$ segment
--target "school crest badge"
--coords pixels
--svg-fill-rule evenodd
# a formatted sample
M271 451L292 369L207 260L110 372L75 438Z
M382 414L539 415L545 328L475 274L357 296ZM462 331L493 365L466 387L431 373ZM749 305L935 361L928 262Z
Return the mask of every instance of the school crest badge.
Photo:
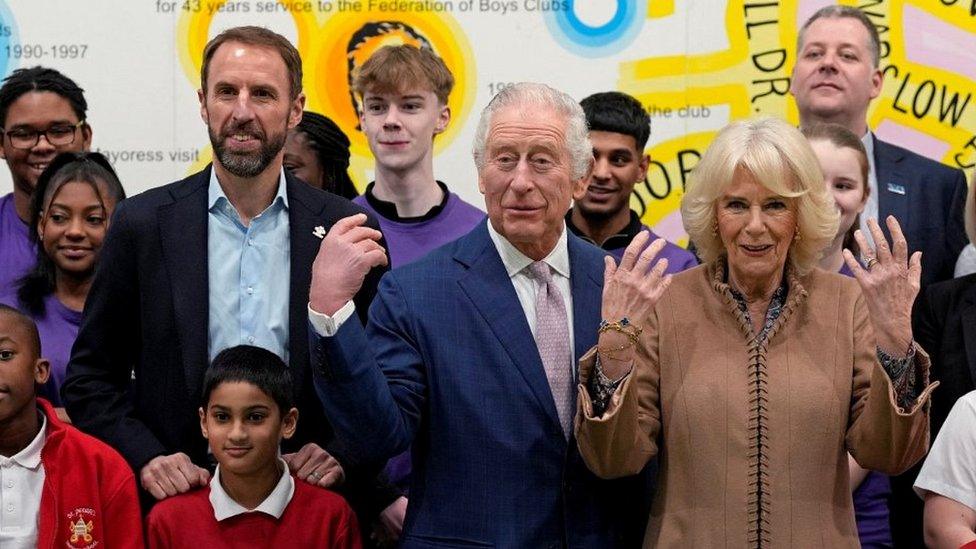
M77 508L67 514L68 539L66 545L69 549L92 549L98 546L100 542L94 538L95 522L95 510L88 508Z

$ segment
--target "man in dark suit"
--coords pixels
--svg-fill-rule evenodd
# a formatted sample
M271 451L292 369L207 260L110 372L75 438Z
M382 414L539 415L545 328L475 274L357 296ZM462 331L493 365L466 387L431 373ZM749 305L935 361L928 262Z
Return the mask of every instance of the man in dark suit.
M792 73L791 90L796 100L802 126L826 122L839 123L861 137L869 156L869 199L861 216L861 230L871 238L864 225L871 216L880 220L891 214L898 220L905 234L911 252L922 250L922 287L952 278L957 258L967 242L963 221L966 187L964 173L878 139L868 128L866 116L871 100L881 93L884 74L879 70L880 42L877 30L864 13L854 7L830 5L814 13L800 29L797 47L797 61ZM896 547L915 548L924 546L922 536L922 504L911 488L918 471L917 467L904 474L891 479L892 495L890 502L891 535ZM938 429L933 405L933 432Z
M600 315L605 253L569 233L562 219L572 200L583 195L592 161L585 118L579 105L565 94L539 84L518 84L499 93L484 111L476 133L475 158L490 220L418 261L392 271L383 278L365 330L357 322L344 320L355 310L349 299L376 258L359 250L362 239L376 237L374 231L357 226L362 218L339 221L327 237L313 270L310 306L316 331L322 335L313 349L316 387L340 441L359 459L370 461L394 455L411 445L414 468L402 541L404 547L615 547L639 545L645 518L634 501L644 482L634 477L604 482L588 471L580 458L572 430L576 399L575 366L579 357L595 344Z
M107 236L62 392L71 418L79 427L112 444L134 469L142 487L159 500L207 483L208 456L197 413L202 380L209 361L223 348L248 343L272 350L290 365L301 417L294 442L284 448L286 463L299 477L324 486L336 483L346 471L325 448L332 438L312 385L309 367L308 294L312 264L324 235L336 220L363 211L344 199L309 187L282 169L282 149L287 131L299 122L304 104L299 53L285 38L257 26L226 30L206 46L202 71L201 110L214 150L214 164L184 180L143 193L119 205ZM366 309L381 273L371 275L356 296L357 304Z
M922 250L922 286L953 277L956 260L967 241L963 225L963 205L965 201L966 184L963 172L878 139L868 128L866 116L871 100L881 93L884 73L879 69L880 43L878 31L864 13L854 7L831 5L819 10L808 19L799 32L796 63L793 69L790 89L796 100L802 126L828 122L841 124L862 138L869 157L869 198L861 217L861 230L870 238L865 221L874 216L884 228L883 219L892 214L899 222L912 252Z

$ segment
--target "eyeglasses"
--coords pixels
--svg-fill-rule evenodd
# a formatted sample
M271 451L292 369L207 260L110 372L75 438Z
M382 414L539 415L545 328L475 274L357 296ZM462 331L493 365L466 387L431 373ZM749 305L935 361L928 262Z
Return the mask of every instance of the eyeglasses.
M46 130L40 131L32 129L22 128L18 128L8 131L3 132L9 139L11 146L17 149L28 150L36 146L39 141L40 136L44 135L49 144L56 146L63 146L68 145L74 142L76 130L85 125L86 121L82 120L72 125L61 124L52 126Z

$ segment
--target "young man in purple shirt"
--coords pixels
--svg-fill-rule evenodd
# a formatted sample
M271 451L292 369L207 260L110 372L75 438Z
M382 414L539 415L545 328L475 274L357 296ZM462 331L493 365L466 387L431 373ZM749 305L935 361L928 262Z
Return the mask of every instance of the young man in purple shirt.
M381 47L358 69L353 82L354 91L361 99L360 124L375 160L375 179L354 202L363 207L377 219L387 244L391 268L415 261L435 249L469 232L485 217L484 212L451 192L444 183L435 179L433 172L433 143L435 136L444 131L450 121L451 113L447 101L454 84L453 76L442 60L429 49L401 45ZM408 502L403 496L383 511L375 536L391 542L398 538ZM390 460L386 469L389 480L404 490L409 481L411 463L409 450Z
M353 200L376 216L389 250L391 267L396 267L416 260L432 250L469 232L485 215L483 211L465 202L433 176L433 139L447 128L451 114L447 101L455 80L442 60L429 50L406 45L383 47L375 52L360 68L354 80L355 93L361 96L363 107L360 122L375 160L375 181L369 184L363 195Z
M641 223L638 214L629 208L630 199L635 183L644 179L650 158L643 152L650 134L650 118L640 102L626 94L618 92L602 92L586 97L581 103L590 129L589 136L592 143L595 163L586 193L582 199L576 201L566 217L567 226L576 235L602 248L619 259L627 245L642 230L649 230L652 241L658 237L647 227ZM667 273L676 273L699 264L693 254L669 241L657 257L668 259Z
M0 198L0 277L0 293L11 291L16 281L34 266L37 251L29 239L30 229L28 225L30 199L40 174L58 153L68 151L87 151L91 144L92 130L86 121L87 104L82 91L74 81L53 69L36 66L31 68L14 70L0 85L0 156L7 162L13 185L13 192Z

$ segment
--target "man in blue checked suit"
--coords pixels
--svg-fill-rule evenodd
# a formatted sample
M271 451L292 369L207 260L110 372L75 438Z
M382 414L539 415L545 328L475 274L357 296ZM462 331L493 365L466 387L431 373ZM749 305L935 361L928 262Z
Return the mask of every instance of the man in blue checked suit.
M331 423L348 454L368 462L392 456L412 445L414 472L402 541L404 547L610 548L639 546L644 521L638 500L644 485L636 476L607 482L592 475L580 459L572 432L575 401L575 366L579 357L595 344L601 305L604 253L567 232L563 218L572 201L584 192L592 158L583 111L572 98L547 86L521 83L498 94L484 111L476 133L474 155L489 217L471 232L414 263L392 271L383 277L365 329L351 319L355 307L349 302L364 274L383 258L363 243L379 238L378 231L362 226L363 215L345 219L332 229L314 266L310 296L311 322L320 337L312 345L316 387Z

